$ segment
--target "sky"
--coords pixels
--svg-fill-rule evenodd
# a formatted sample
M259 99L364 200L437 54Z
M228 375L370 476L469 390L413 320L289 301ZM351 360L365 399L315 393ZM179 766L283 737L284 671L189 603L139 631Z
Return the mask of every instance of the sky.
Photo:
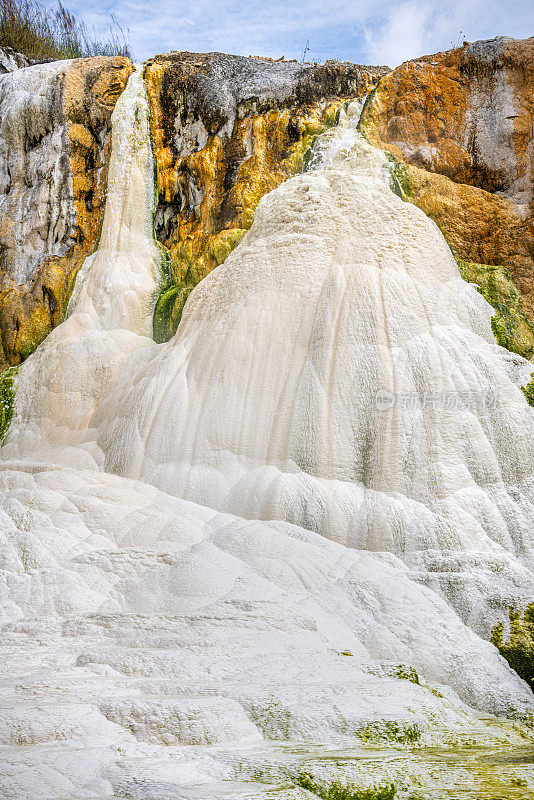
M306 61L323 61L330 58L368 64L385 64L393 67L405 60L447 49L467 41L492 38L501 34L523 39L534 34L534 0L371 0L190 0L63 0L65 6L99 35L105 34L110 15L114 14L128 31L133 57L142 61L155 54L178 50L201 52L217 51L245 55L258 55L301 60L307 41Z

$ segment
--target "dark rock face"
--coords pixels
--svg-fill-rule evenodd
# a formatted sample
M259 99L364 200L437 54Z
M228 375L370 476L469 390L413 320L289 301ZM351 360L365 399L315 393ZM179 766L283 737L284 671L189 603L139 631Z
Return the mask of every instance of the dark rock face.
M310 105L318 101L360 96L364 87L373 86L379 77L390 71L387 67L365 67L346 62L328 62L324 65L302 64L292 61L276 61L254 57L236 56L218 53L200 54L178 52L156 57L147 64L160 64L166 66L162 82L161 101L167 121L166 134L171 133L174 120L179 116L184 120L191 117L202 120L204 126L210 134L215 134L225 125L246 113L259 114L272 109L281 109L298 105Z
M148 62L145 74L151 107L159 192L159 199L155 222L157 238L170 249L176 282L196 283L223 260L251 225L255 208L262 196L305 165L306 154L317 135L336 120L336 112L344 100L366 96L389 69L385 67L363 67L355 64L334 62L318 65L215 53L203 54L181 52L158 56Z
M9 47L0 47L0 74L4 74L8 72L12 72L18 69L29 66L33 63L25 56Z

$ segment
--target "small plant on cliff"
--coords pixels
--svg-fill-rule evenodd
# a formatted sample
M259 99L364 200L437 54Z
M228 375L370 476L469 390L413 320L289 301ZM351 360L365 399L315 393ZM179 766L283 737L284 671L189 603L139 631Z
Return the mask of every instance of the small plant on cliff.
M101 40L90 33L85 25L77 20L59 1L55 8L49 8L37 0L0 0L0 46L9 47L33 60L56 60L100 55L111 56L120 55L129 57L130 53L126 34L115 17L111 16L107 39Z
M512 607L509 608L510 632L507 641L503 642L504 623L499 623L492 629L491 641L520 677L528 683L534 691L534 603L529 603L522 616L520 611Z

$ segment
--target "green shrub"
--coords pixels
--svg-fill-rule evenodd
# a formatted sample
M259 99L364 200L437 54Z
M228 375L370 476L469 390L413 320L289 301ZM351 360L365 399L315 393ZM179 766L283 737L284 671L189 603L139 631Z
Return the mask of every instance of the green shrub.
M530 688L534 690L534 603L530 603L525 610L522 617L520 611L512 607L509 608L510 632L507 641L503 642L504 623L499 623L492 629L491 641L520 677L528 683Z

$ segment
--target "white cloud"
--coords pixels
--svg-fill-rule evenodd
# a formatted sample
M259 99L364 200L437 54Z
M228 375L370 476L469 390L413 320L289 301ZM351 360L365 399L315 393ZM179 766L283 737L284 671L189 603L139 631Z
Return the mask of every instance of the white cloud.
M370 20L366 28L366 60L370 63L385 63L396 66L406 60L452 48L461 44L463 40L472 41L503 35L508 35L522 38L534 32L534 6L530 0L511 0L506 6L499 0L450 0L446 3L439 0L408 0L399 5L388 2L381 3L381 17Z
M394 66L414 56L423 54L428 36L429 18L429 6L418 2L405 2L394 9L381 26L375 28L367 27L366 31L367 59L372 63Z

